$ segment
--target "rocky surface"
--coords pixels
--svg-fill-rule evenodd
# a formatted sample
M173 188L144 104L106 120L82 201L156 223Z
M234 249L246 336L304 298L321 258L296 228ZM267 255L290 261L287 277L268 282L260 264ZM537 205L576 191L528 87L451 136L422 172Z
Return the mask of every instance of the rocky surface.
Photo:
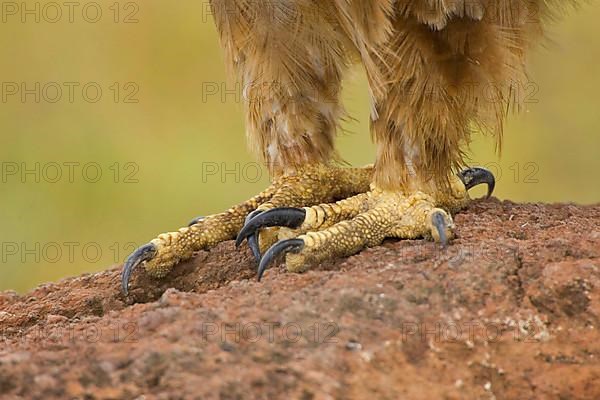
M119 266L102 273L72 278L38 287L28 294L0 293L0 399L238 399L247 398L350 399L600 399L600 206L519 204L494 200L476 202L456 219L458 237L447 250L426 241L387 241L381 246L298 275L287 273L281 266L268 271L263 282L257 284L248 250L236 251L232 243L225 243L176 268L165 281L155 281L136 270L127 299L119 292Z

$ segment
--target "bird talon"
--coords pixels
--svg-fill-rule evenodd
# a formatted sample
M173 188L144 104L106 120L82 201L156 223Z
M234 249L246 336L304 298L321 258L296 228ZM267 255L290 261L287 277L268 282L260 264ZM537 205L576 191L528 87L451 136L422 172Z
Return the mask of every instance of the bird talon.
M493 174L488 170L483 168L477 167L465 169L459 173L458 172L458 176L465 186L466 190L469 190L474 187L481 184L487 184L488 190L486 198L490 198L494 190L495 186L495 178Z
M445 215L442 212L438 211L431 215L432 224L436 229L439 237L439 241L443 248L448 245L448 238L447 231L449 227L448 223L447 223Z
M122 273L122 290L125 296L128 294L128 285L130 277L133 271L137 266L143 262L150 260L155 257L158 251L156 245L152 243L149 243L145 245L140 247L131 254L127 259L124 265Z
M247 236L247 242L257 263L260 262L262 255L260 251L259 242L259 232L257 231ZM263 212L262 210L255 210L248 214L245 220L245 225L251 220ZM239 248L241 242L238 243L236 239L236 247Z
M258 276L257 278L260 282L264 273L267 268L273 261L277 257L281 254L293 253L297 253L301 251L304 247L305 243L302 239L290 239L284 240L278 242L270 248L267 251L261 260L259 265L258 272Z
M247 218L245 225L239 233L236 240L236 246L239 247L246 238L251 246L250 239L255 235L256 243L254 243L259 254L258 245L258 233L260 229L270 227L286 227L294 229L299 227L304 222L306 215L306 211L300 208L280 207L256 214L251 218Z
M190 227L204 220L205 218L204 216L200 216L193 219L189 222L187 226Z

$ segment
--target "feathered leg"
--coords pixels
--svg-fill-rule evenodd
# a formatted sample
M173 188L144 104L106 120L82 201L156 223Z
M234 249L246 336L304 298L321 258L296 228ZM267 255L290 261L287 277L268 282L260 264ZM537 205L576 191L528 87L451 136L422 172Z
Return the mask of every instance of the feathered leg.
M407 238L428 237L445 244L453 237L452 214L468 204L468 189L477 183L487 183L490 192L494 185L493 175L482 169L467 169L455 176L455 172L463 167L463 151L474 129L485 130L500 137L503 119L509 106L519 99L511 97L524 81L524 59L529 47L541 34L541 17L547 14L549 1L544 0L525 2L518 0L442 0L432 1L396 0L388 24L380 24L388 31L384 43L370 44L359 28L354 37L366 48L367 59L364 63L373 89L374 107L372 126L377 148L377 157L372 188L370 192L336 203L303 208L303 218L296 218L293 230L281 230L279 242L266 253L261 262L260 273L281 253L286 253L286 265L290 271L303 271L312 264L331 258L353 254L368 246L379 245L385 237ZM370 0L363 3L384 4L386 0ZM276 218L278 211L273 209L271 218Z
M141 263L150 275L160 277L166 275L175 264L192 256L195 251L207 249L222 241L234 239L246 220L274 207L299 207L334 201L367 191L372 177L372 167L360 169L342 169L335 167L334 136L342 110L339 100L342 75L347 63L345 48L348 42L333 13L333 3L318 0L267 1L249 0L211 0L211 5L226 58L226 63L243 87L248 142L267 164L274 183L261 194L223 213L194 221L191 225L174 232L162 234L132 254L125 263L122 282L123 289L126 294L131 271ZM250 235L249 240L257 257L256 236Z

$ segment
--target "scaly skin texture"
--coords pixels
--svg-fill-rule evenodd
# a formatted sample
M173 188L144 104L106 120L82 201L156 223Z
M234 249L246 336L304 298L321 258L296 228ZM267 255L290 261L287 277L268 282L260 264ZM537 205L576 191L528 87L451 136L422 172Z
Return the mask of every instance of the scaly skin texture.
M341 168L319 164L314 164L301 169L295 173L283 175L275 179L272 185L261 193L247 201L235 206L223 213L209 216L188 227L181 228L177 232L163 233L150 242L156 247L156 253L152 259L146 261L144 266L148 274L157 278L164 277L177 263L191 258L194 252L209 249L220 242L233 239L243 226L246 216L255 209L266 210L278 207L299 207L334 201L368 191L372 175L372 167L358 168Z
M463 183L458 178L452 179L449 191L440 191L430 194L419 191L407 194L383 190L373 187L371 191L334 203L305 207L306 218L298 229L281 228L278 234L280 240L295 238L302 240L304 244L300 252L289 252L286 257L286 268L292 272L303 272L313 265L326 260L352 255L367 247L377 246L386 238L413 239L422 237L431 238L437 242L441 241L438 230L433 223L434 214L444 219L446 240L453 237L453 222L451 214L463 209L469 203L469 196Z

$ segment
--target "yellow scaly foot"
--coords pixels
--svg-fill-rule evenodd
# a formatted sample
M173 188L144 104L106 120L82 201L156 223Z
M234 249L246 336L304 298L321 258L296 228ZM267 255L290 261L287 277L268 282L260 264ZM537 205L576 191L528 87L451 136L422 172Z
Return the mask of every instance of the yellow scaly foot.
M329 165L317 164L307 166L292 173L280 175L266 190L247 201L233 207L226 212L193 220L190 225L175 232L161 234L149 243L139 248L129 256L125 263L122 274L122 290L127 295L129 281L133 270L141 263L149 275L158 278L164 277L177 263L191 258L196 251L209 249L222 241L234 239L245 223L260 214L273 208L310 206L325 202L332 202L368 191L373 171L372 166L361 168L341 168ZM255 236L249 234L247 237L256 257L260 258Z
M278 231L278 241L265 253L260 262L258 275L260 279L268 266L281 254L286 254L286 265L289 271L302 273L312 265L325 260L352 255L367 247L377 246L386 238L412 239L421 237L430 238L445 245L454 237L452 215L465 207L469 201L468 190L476 185L484 183L488 185L488 198L491 194L495 185L494 177L489 171L479 168L472 168L464 171L452 180L448 190L431 194L420 191L405 193L386 191L373 187L367 192L329 204L324 204L298 209L289 208L273 209L250 219L238 235L238 242L259 232L266 227L277 225L286 226Z

